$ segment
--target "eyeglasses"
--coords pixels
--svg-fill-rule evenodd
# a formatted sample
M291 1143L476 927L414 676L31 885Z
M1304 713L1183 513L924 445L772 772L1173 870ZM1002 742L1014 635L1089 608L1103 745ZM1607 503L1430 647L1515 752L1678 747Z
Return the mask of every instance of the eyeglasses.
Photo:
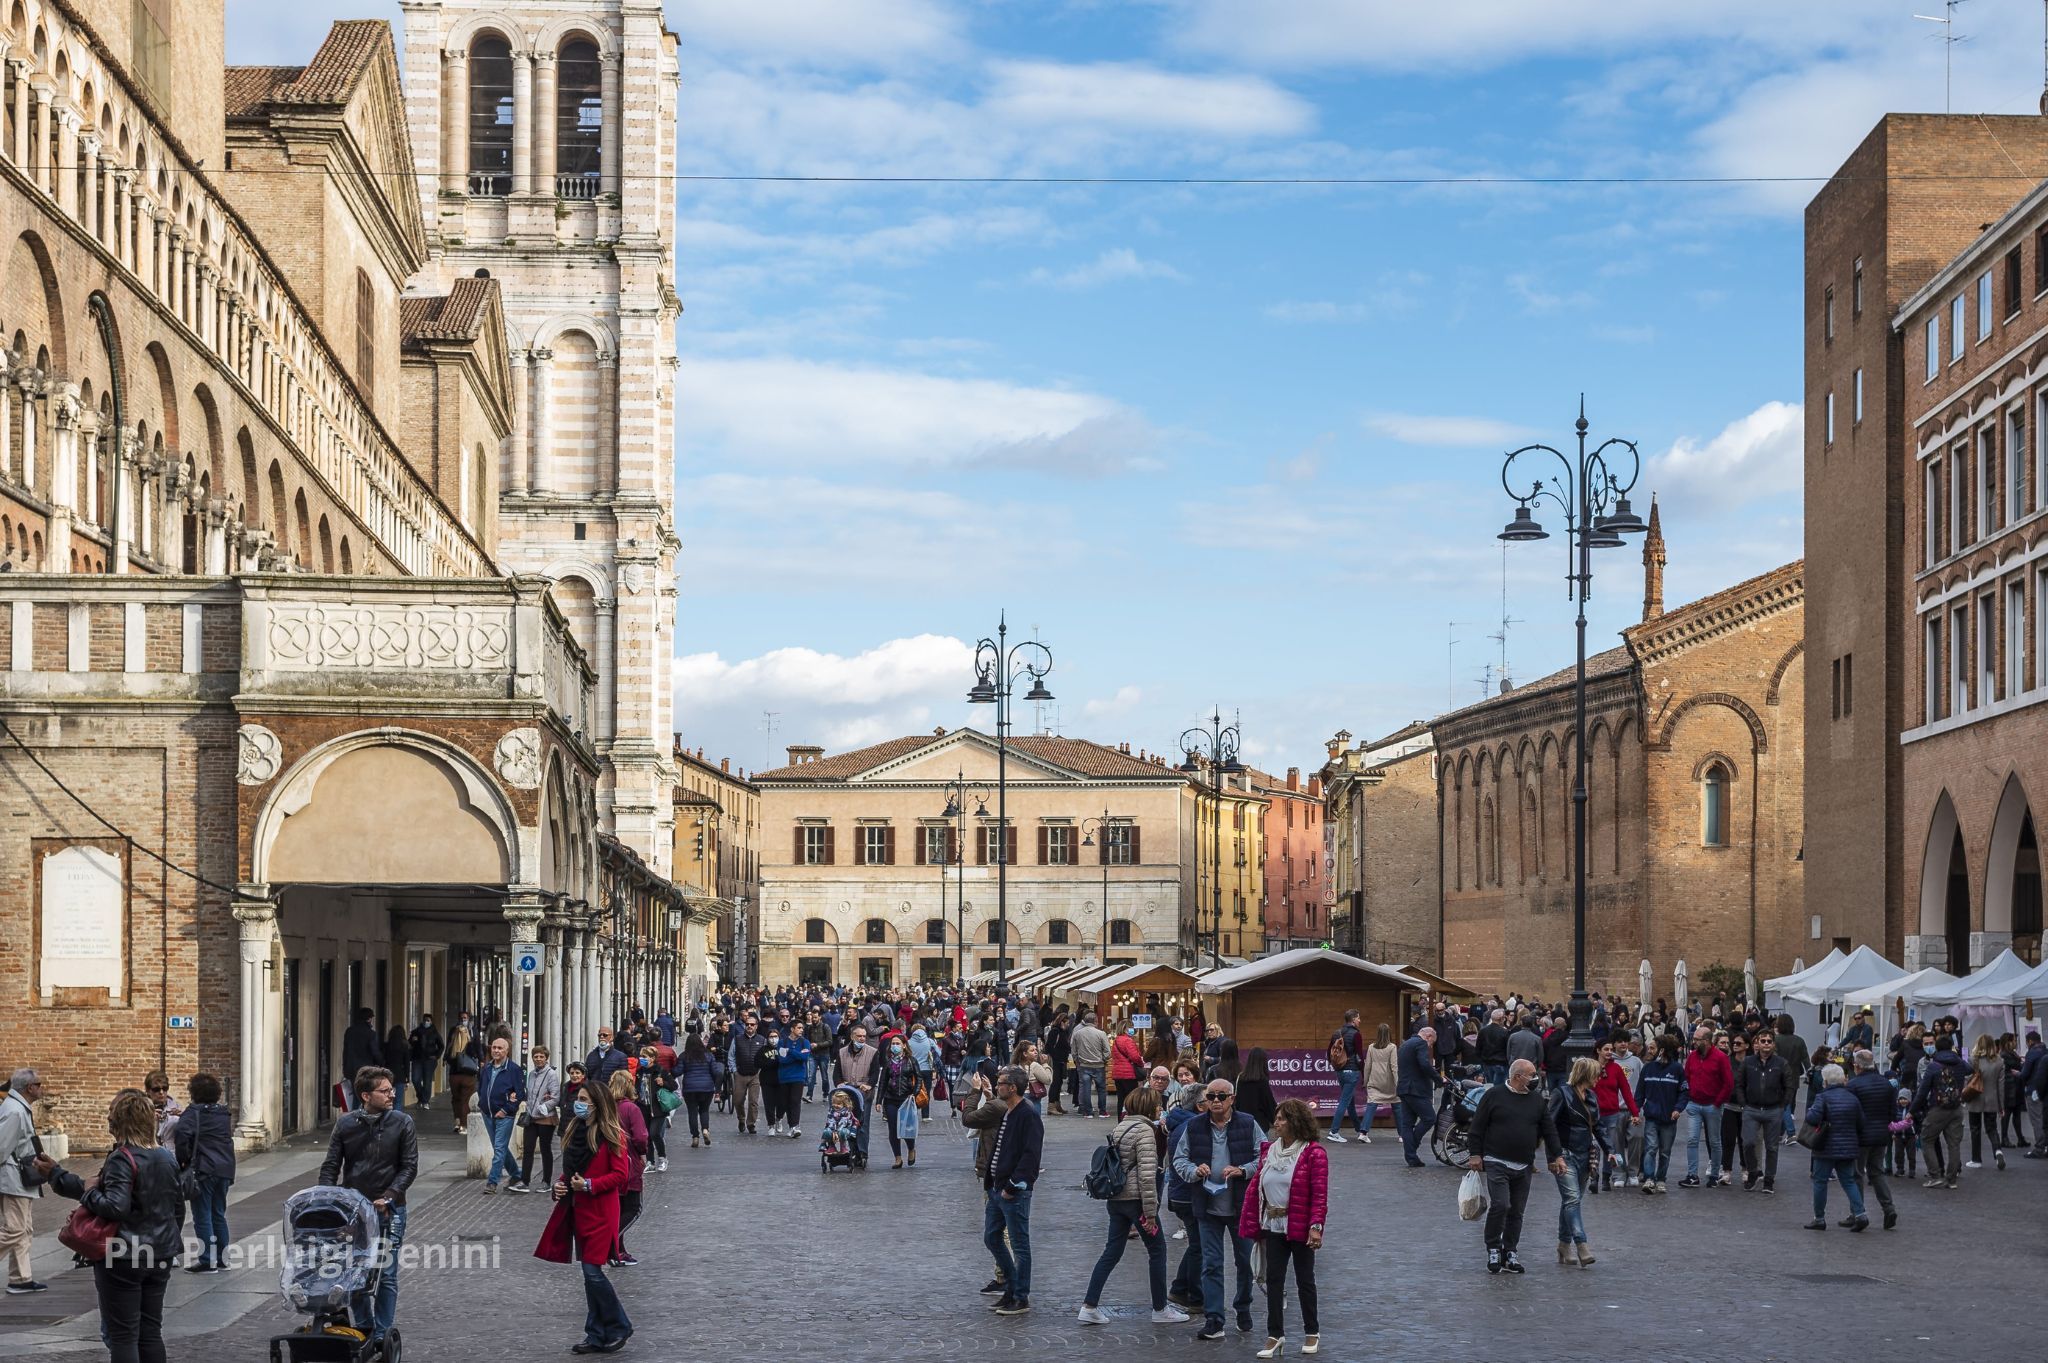
M150 1094L164 1094L168 1093L168 1088L160 1086L151 1086L146 1090Z
M1210 1102L1227 1102L1231 1100L1232 1095L1228 1093L1222 1093L1212 1092L1204 1095L1204 1100Z

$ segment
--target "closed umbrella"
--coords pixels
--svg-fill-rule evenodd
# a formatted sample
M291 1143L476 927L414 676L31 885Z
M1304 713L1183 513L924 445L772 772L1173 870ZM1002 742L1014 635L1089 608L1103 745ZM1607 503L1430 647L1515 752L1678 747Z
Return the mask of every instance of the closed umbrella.
M1651 1006L1651 997L1653 974L1651 962L1645 958L1640 961L1638 978L1639 994L1639 1011L1647 1013Z
M1685 962L1681 958L1676 964L1674 971L1674 1000L1677 1011L1682 1015L1687 1013L1690 996L1688 974Z
M1744 971L1744 995L1746 1004L1753 1007L1758 1001L1757 976L1756 964L1753 958L1745 960Z

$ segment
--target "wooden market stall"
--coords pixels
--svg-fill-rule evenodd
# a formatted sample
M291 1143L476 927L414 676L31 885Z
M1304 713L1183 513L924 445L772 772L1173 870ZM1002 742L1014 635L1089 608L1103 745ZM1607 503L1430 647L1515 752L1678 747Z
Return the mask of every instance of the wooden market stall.
M1361 1031L1368 1042L1383 1021L1401 1036L1406 997L1427 991L1430 986L1417 976L1326 948L1298 948L1202 976L1194 984L1208 1018L1220 1023L1244 1056L1255 1046L1266 1050L1275 1097L1306 1099L1323 1115L1333 1111L1339 1084L1327 1061L1327 1047L1349 1009L1359 1010Z
M1462 1000L1473 1000L1479 997L1477 991L1451 981L1440 975L1421 967L1406 963L1394 965L1388 968L1422 981L1427 985L1429 994L1434 997Z
M1119 1028L1137 1016L1152 1019L1148 1024L1140 1024L1141 1032L1155 1032L1165 1027L1170 1016L1187 1016L1196 1005L1195 978L1190 972L1171 965L1142 963L1117 968L1114 974L1097 977L1077 986L1074 992L1078 1003L1095 1008L1101 1017L1114 1022Z

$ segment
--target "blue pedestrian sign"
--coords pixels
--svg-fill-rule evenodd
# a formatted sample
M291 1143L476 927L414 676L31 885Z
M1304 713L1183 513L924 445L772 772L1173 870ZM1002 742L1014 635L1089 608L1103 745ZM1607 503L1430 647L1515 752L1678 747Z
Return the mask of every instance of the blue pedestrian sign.
M541 944L536 943L514 944L511 955L514 973L523 976L534 976L543 973L545 958L544 950Z
M174 1030L191 1030L196 1029L196 1015L169 1015L166 1020L167 1028Z

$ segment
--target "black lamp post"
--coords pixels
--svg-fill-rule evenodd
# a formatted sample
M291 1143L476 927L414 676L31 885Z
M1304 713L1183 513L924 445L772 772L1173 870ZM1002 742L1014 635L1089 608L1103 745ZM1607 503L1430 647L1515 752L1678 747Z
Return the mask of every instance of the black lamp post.
M1577 459L1545 444L1531 444L1505 455L1501 484L1515 503L1514 516L1498 536L1505 542L1531 542L1549 537L1530 512L1532 504L1547 499L1563 512L1567 531L1569 596L1576 604L1576 670L1574 686L1574 782L1572 791L1574 854L1574 970L1566 1050L1571 1056L1591 1055L1595 1048L1590 1026L1592 1011L1585 980L1586 930L1586 608L1592 581L1592 549L1622 547L1625 535L1645 532L1647 524L1632 511L1628 497L1640 473L1640 456L1633 441L1612 437L1589 451L1583 394L1576 428ZM1539 474L1525 495L1510 480L1518 459L1544 453L1554 458L1561 473ZM1614 473L1623 450L1630 459L1625 480ZM1609 465L1608 451L1617 451L1615 465Z
M975 660L977 680L967 696L969 703L996 705L998 749L997 822L1001 854L998 860L998 924L997 985L999 992L1007 986L1007 871L1013 844L1006 816L1006 752L1016 684L1028 677L1031 685L1022 698L1032 704L1054 699L1043 680L1053 667L1051 650L1033 639L1008 646L1006 616L1001 616L996 638L983 638L977 645Z
M1109 946L1109 870L1113 848L1109 830L1121 822L1106 809L1101 816L1084 819L1082 823L1083 836L1082 847L1095 846L1098 835L1101 839L1099 857L1102 866L1101 923L1099 940L1101 963L1106 965Z
M947 847L939 857L941 893L940 908L942 922L945 903L945 874L948 863L956 866L955 924L956 946L956 985L965 982L964 894L964 858L959 849L964 840L965 803L969 800L975 801L977 817L986 818L986 801L989 791L985 785L965 782L964 771L959 771L955 780L940 787L948 794L943 816L953 821ZM999 946L999 967L1002 952Z
M1198 776L1205 764L1210 772L1213 801L1212 834L1212 905L1210 939L1211 965L1221 969L1220 928L1222 919L1221 872L1221 797L1224 776L1242 774L1244 768L1238 758L1241 736L1238 725L1223 726L1219 709L1212 714L1208 729L1192 728L1181 734L1180 747L1187 757L1180 770ZM1198 900L1196 957L1200 955L1200 908Z

